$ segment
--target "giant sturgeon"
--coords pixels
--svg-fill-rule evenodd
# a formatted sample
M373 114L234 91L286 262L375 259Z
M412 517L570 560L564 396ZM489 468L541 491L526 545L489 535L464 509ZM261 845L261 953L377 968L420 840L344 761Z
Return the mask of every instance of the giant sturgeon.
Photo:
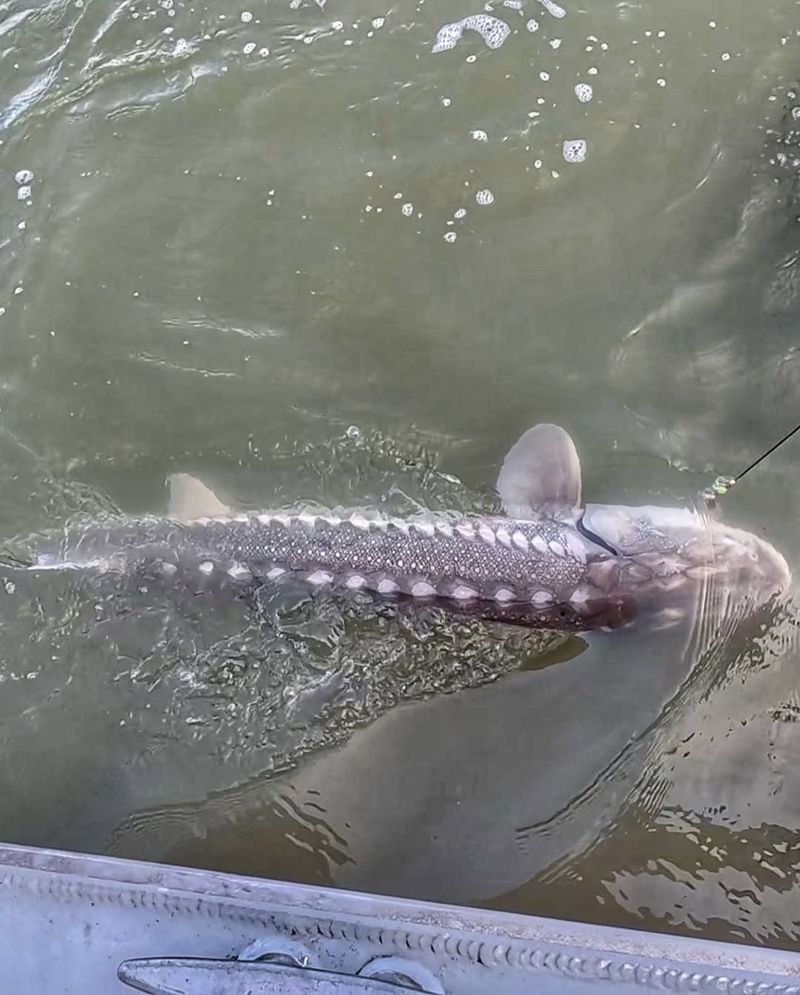
M359 511L347 514L266 511L240 514L230 509L204 484L185 473L171 476L168 516L75 527L36 545L25 570L76 569L154 575L169 582L208 585L221 581L248 588L297 581L316 589L330 588L428 604L490 620L574 631L616 627L640 619L662 626L689 616L712 590L730 605L759 606L788 587L790 575L785 559L767 541L687 509L581 503L581 466L575 446L568 433L556 425L538 425L527 431L508 452L496 482L505 516L436 515L406 519L388 518Z

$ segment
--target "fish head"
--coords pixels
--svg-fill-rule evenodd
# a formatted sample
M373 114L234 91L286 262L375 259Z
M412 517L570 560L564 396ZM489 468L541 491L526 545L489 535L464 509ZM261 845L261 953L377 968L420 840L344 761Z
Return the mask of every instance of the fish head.
M562 590L561 597L580 605L587 615L615 604L626 606L626 617L651 612L672 613L675 621L699 610L722 610L722 604L748 610L765 603L788 588L791 577L786 560L769 542L750 532L732 527L695 509L582 503L581 464L572 438L557 425L540 425L528 430L508 452L499 475L497 488L507 515L530 520L555 519L567 527L568 546L577 552L585 568L578 584L572 591Z
M763 604L788 589L792 574L785 558L771 543L751 532L734 527L691 508L587 504L578 524L583 534L600 542L607 551L613 550L618 567L616 582L619 587L636 591L641 602L651 599L654 606L707 597L709 592L743 603Z

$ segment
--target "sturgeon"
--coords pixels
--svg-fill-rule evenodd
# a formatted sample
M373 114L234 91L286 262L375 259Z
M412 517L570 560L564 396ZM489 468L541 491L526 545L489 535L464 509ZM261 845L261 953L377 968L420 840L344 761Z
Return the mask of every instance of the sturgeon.
M574 442L563 428L541 423L525 432L505 457L496 485L505 515L483 516L444 515L399 519L354 512L346 514L268 511L237 514L200 481L182 472L169 477L170 501L167 516L77 527L38 545L24 570L80 569L154 575L168 581L258 587L298 580L315 589L331 588L436 605L487 620L574 631L618 627L644 617L663 626L687 617L708 595L709 586L732 603L755 607L785 590L791 578L785 558L767 541L688 509L581 503L581 465Z

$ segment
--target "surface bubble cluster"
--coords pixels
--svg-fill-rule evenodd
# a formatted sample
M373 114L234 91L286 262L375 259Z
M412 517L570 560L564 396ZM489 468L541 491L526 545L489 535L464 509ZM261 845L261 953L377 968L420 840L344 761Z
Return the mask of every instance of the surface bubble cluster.
M15 181L17 184L17 200L30 203L30 199L32 194L32 183L34 176L33 170L24 168L17 171L14 176Z
M438 32L432 49L434 53L450 50L461 40L464 30L472 30L479 34L490 49L498 49L504 42L510 33L510 29L507 23L498 18L488 14L478 14L469 16L459 21L444 25Z
M564 18L566 15L566 10L558 4L553 1L555 0L539 0L539 2L544 9L554 17L558 19Z
M565 140L562 144L562 155L565 161L569 163L580 163L584 161L587 153L587 142L582 139L573 139L571 140Z

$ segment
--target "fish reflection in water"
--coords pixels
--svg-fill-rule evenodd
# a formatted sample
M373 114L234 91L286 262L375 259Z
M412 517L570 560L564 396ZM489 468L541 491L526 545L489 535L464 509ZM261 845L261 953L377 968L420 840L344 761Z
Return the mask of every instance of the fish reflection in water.
M636 779L649 730L690 670L683 658L681 628L642 641L625 635L599 636L600 645L577 638L554 654L562 660L541 668L513 672L483 687L397 705L360 729L353 729L338 748L312 754L288 771L251 780L216 795L181 804L151 807L131 814L116 830L111 846L113 853L144 859L162 859L281 877L285 872L308 882L321 880L344 887L453 902L485 903L518 887L555 860L584 847L611 821Z

